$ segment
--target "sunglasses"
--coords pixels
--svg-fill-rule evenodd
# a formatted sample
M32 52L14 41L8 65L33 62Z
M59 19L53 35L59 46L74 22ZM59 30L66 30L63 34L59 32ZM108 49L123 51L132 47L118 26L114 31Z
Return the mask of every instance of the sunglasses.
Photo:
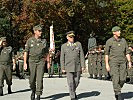
M69 36L71 38L75 38L73 36Z
M42 32L42 30L37 30L40 32Z

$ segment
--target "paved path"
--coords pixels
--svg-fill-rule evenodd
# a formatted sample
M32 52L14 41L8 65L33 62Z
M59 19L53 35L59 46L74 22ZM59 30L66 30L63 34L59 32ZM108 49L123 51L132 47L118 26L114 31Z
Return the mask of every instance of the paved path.
M81 80L78 88L77 89L77 94L79 99L77 100L115 100L113 91L112 84L110 81L105 81L90 79L86 77L81 77ZM53 78L49 78L45 77L44 80L44 89L42 97L41 95L41 100L70 100L69 94L68 91L67 81L66 78L59 78L57 77ZM17 79L13 79L13 83L12 88L13 94L7 94L7 85L4 86L4 96L0 97L0 100L30 100L30 96L31 92L29 88L29 83L28 79L23 80ZM125 99L123 100L133 100L133 85L125 84L122 90L122 95Z

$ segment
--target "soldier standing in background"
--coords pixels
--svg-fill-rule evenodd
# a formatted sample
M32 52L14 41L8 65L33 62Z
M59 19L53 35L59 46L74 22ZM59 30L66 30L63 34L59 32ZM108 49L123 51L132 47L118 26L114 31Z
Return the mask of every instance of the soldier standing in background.
M101 51L102 55L102 72L104 76L104 80L108 80L108 76L109 78L108 74L107 69L106 71L105 60L105 55L104 54L105 50L104 52L105 46L104 44Z
M95 65L94 61L93 62L94 55L93 50L96 46L97 44L95 36L94 38L94 34L93 31L90 35L90 38L88 40L88 71L90 75L90 78L93 78L94 71L95 72L97 71L93 69L95 69L93 65ZM97 78L96 76L95 78ZM95 67L96 67L97 66L95 66Z
M102 52L101 51L102 45L100 45L98 46L97 55L97 67L99 78L100 81L102 78L102 64L101 66L102 62Z
M17 72L18 70L18 75L20 79L24 79L25 78L24 75L24 70L23 66L24 62L24 52L22 46L17 53L17 57L16 57L18 69Z
M92 59L92 63L91 61L92 64L94 77L92 78L97 79L98 74L97 65L97 57L96 46L92 51L92 57L91 55Z
M93 78L93 72L92 59L92 51L90 49L88 52L88 70L90 77L88 78Z
M27 56L29 56L29 61L30 75L29 84L30 82L30 87L32 91L31 96L31 100L35 100L35 92L37 96L36 100L40 100L40 95L42 95L43 88L43 84L44 68L45 64L44 57L46 57L48 54L48 49L46 39L42 39L41 37L42 31L42 27L39 25L33 27L34 35L34 36L28 39L25 46L24 57L24 68L26 71L27 67ZM49 58L47 60L47 66L50 67Z
M62 73L60 63L60 59L61 51L59 50L58 49L55 55L55 61L57 64L58 70L59 78L62 77Z
M90 34L90 38L88 40L88 51L91 49L95 48L97 45L96 38L92 36L95 34L93 32Z
M126 80L126 76L127 76L126 72L127 68L126 64L128 59L129 70L131 67L131 62L130 53L128 47L128 46L125 39L120 37L121 30L120 27L116 26L112 28L113 37L107 40L105 48L105 60L107 72L108 70L111 74L115 95L116 100L122 100L121 94L121 90Z
M0 40L0 96L3 96L3 92L4 82L4 76L6 78L6 82L8 86L8 94L11 94L12 93L11 89L12 81L12 62L13 64L13 70L15 66L15 61L13 55L14 57L13 51L11 46L8 46L7 42L6 37L1 37Z
M68 85L69 87L69 91L71 99L72 100L76 100L77 98L76 92L75 92L78 85L79 84L80 76L82 68L85 69L84 67L85 67L84 53L82 47L81 43L79 42L74 42L74 37L75 35L73 31L70 31L65 34L67 34L66 38L67 37L68 42L62 45L61 48L61 56L60 60L62 69L62 72L66 72Z
M54 51L49 51L50 63L50 68L48 68L49 79L50 78L52 78L54 73L54 61L55 57L54 59L55 55L56 54L52 53Z

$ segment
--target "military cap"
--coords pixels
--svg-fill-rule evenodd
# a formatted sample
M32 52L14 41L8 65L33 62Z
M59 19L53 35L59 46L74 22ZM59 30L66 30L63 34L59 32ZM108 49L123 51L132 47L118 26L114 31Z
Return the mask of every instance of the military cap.
M41 25L37 25L33 27L34 32L35 31L38 30L42 30L42 29Z
M75 36L75 32L74 31L70 31L65 34L68 36Z
M1 37L0 40L2 41L6 41L6 37Z
M112 32L120 31L122 29L118 26L114 26L112 29Z

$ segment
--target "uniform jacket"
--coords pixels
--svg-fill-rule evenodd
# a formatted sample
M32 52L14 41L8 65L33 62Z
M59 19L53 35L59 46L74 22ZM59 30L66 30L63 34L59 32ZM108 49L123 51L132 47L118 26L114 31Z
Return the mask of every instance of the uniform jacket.
M129 48L128 50L128 46L125 39L123 38L119 38L119 40L117 40L113 37L109 39L108 39L106 43L105 50L105 55L109 55L109 61L113 62L117 62L124 63L126 60L126 55L130 53Z
M11 64L12 62L13 57L14 59L14 54L11 46L9 46L7 47L2 48L1 46L0 50L1 48L0 57L0 64Z
M85 62L83 50L80 42L76 42L72 45L74 46L72 48L68 42L64 44L63 44L61 48L61 52L60 61L62 69L63 69L67 72L74 72L81 71L81 67L85 67Z
M25 52L28 52L29 54L29 61L37 61L37 62L43 59L46 54L48 53L48 49L46 39L37 39L34 37L32 37L28 39L26 44L25 47Z

